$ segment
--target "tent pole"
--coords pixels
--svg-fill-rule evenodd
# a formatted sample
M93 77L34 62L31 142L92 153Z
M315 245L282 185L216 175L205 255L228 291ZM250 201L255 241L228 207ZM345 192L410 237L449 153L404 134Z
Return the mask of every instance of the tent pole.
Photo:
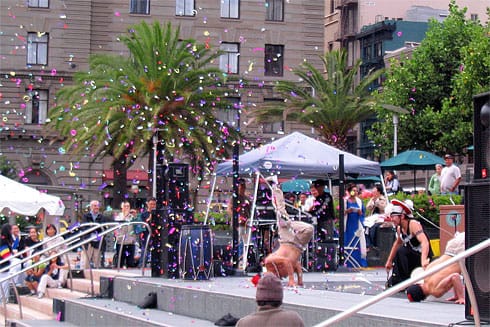
M214 194L215 184L216 186L217 175L215 174L213 174L212 186L210 194L207 205L206 213L204 221L204 223L202 224L206 225L209 216L210 208Z
M417 192L416 187L416 171L414 168L413 175L414 190L415 194Z
M247 241L245 245L244 243L243 260L243 270L246 270L247 265L248 261L248 254L251 237L252 229L255 216L256 208L256 201L258 190L260 176L260 172L258 170L255 175L255 180L254 191L253 200L251 208L250 218L246 228L249 229L247 235Z
M344 212L344 199L345 191L344 160L344 155L339 153L339 266L342 266L344 263L344 219L345 221Z

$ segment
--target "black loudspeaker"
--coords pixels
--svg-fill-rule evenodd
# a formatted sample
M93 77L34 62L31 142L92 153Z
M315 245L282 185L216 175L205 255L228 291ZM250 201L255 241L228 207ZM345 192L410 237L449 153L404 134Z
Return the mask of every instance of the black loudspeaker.
M184 163L171 163L167 166L163 165L157 165L157 169L156 173L157 177L157 204L160 208L165 207L169 207L175 210L185 210L189 208L190 195L189 194L189 165Z
M338 255L337 251L338 247L338 243L335 241L331 241L333 242L317 243L315 251L315 258L313 262L313 271L317 272L332 271L336 271L338 268Z
M466 220L465 227L465 241L466 249L474 246L490 238L490 206L489 202L490 196L490 180L480 180L465 186L465 216ZM487 248L471 256L466 258L466 265L475 294L481 321L490 322L490 256L490 248ZM466 319L473 319L473 312L467 291L466 296L465 313Z
M100 290L100 297L103 298L107 298L112 299L113 297L113 278L111 277L106 277L102 276L101 275L99 284Z
M490 173L490 91L473 97L474 111L474 180L490 178L488 174Z

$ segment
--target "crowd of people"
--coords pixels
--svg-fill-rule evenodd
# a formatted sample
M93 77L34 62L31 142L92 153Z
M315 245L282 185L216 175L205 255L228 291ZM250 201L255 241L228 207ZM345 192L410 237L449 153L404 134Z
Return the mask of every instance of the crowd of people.
M56 287L61 288L65 286L69 266L69 262L64 262L61 255L59 255L59 251L63 246L63 238L58 235L56 227L52 224L48 224L45 229L45 241L42 246L38 237L38 230L34 227L28 227L28 235L22 238L19 226L7 224L2 225L0 236L0 250L2 262L0 266L1 271L0 275L0 279L12 276L12 278L2 283L3 292L0 295L0 299L4 297L8 298L10 289L9 282L17 286L27 286L31 295L37 295L40 299L44 296L47 287Z
M28 287L30 294L41 298L45 296L47 288L63 288L66 284L69 268L84 269L106 267L121 267L126 268L141 266L142 262L140 246L144 247L149 234L143 224L133 224L125 225L107 237L114 237L115 251L106 251L106 238L99 235L105 228L96 226L104 223L113 221L121 223L139 221L148 223L151 219L151 213L156 207L156 199L150 198L147 203L147 208L138 214L137 210L131 208L130 203L125 200L121 205L121 210L116 217L106 217L100 211L100 203L96 200L91 201L87 213L83 215L81 223L85 225L81 229L91 228L92 232L86 232L82 239L90 241L84 245L84 251L78 251L77 255L72 264L68 256L58 254L66 248L65 238L58 233L57 227L53 224L47 224L43 230L43 241L41 246L40 234L41 230L33 226L27 227L25 235L21 235L20 227L14 224L3 224L0 234L0 270L0 279L12 276L12 278L1 284L4 293L0 293L0 300L4 296L8 298L11 284ZM112 258L105 259L106 253L114 253ZM149 256L147 256L147 264L149 261Z

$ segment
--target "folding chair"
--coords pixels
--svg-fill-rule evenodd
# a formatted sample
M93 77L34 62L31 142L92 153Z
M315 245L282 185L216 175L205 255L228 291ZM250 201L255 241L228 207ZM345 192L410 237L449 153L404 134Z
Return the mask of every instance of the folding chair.
M363 235L358 235L359 233L363 233L363 231L359 229L355 232L355 233L354 237L350 240L346 247L345 245L344 248L344 254L346 254L345 261L345 263L350 263L354 269L359 269L362 267L361 265L352 255L355 250L360 250L360 236L362 236Z

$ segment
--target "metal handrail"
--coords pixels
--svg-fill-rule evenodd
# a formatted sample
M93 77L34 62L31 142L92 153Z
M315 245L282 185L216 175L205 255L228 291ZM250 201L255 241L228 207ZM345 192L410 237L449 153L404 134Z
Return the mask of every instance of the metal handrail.
M50 242L56 238L63 238L64 242L68 241L79 236L81 234L77 234L67 239L64 239L64 235L73 233L77 228L82 225L78 224L73 226L64 232L61 233L52 238L50 237L39 242L30 247L16 253L5 259L0 260L0 264L10 261L11 258L17 258L39 247L41 247ZM92 225L97 227L90 229L92 231L97 229L101 226L99 224L91 223L87 223L82 226ZM56 248L62 244L57 244L50 249ZM0 269L0 273L6 271L5 269Z
M57 249L57 253L40 260L37 264L47 263L52 259L62 255L65 255L69 252L82 246L83 250L88 261L86 250L83 246L84 245L93 241L100 240L101 237L125 226L139 224L145 226L151 236L151 228L146 222L136 221L131 222L115 222L96 224L98 223L87 223L79 225L69 231L72 233L78 229L82 230L72 237L67 239L62 243L58 243L29 256L21 260L17 258L12 264L4 268L0 269L0 272L6 272L11 268L31 260L34 255L40 255L51 252L52 250ZM9 276L0 279L0 285L10 280L13 285L14 291L19 307L20 318L23 319L22 307L18 292L12 279L33 267L26 267ZM3 287L0 288L4 310L5 324L7 323L7 300ZM20 251L20 252L6 259L0 261L0 264L22 255L28 251ZM89 266L91 285L91 291L93 297L94 295L94 290L92 268ZM99 229L104 229L103 231L85 239L80 239L84 236L93 232ZM41 242L30 248L31 250L49 242L52 238ZM144 251L145 257L149 242L149 238L147 238ZM71 264L67 260L70 279L72 277L71 273ZM144 277L144 272L146 261L142 264L142 274ZM85 229L81 228L91 226L91 228ZM70 246L65 246L68 244L75 244ZM71 285L74 283L71 280Z
M320 327L329 326L353 315L363 309L405 289L418 281L423 279L455 263L459 263L463 274L465 283L473 310L473 314L475 321L475 326L480 327L480 319L479 312L470 278L464 264L463 259L483 250L490 247L490 239L488 239L456 255L450 259L418 275L400 283L369 299L354 306L349 309L330 318L314 326L315 327Z
M124 241L126 237L126 234L124 234L122 239L122 243L119 249L117 264L117 270L119 273L120 269L120 264L122 255L123 245ZM148 247L150 239L150 237L146 237L146 243L144 249L142 253L143 263L143 268L145 267L146 263L146 259ZM130 222L125 222L131 225L135 225L140 224L143 222L135 221L128 221ZM149 227L149 226L146 222L145 225ZM150 236L151 234L152 233L147 234ZM117 243L117 237L116 239L116 245Z

